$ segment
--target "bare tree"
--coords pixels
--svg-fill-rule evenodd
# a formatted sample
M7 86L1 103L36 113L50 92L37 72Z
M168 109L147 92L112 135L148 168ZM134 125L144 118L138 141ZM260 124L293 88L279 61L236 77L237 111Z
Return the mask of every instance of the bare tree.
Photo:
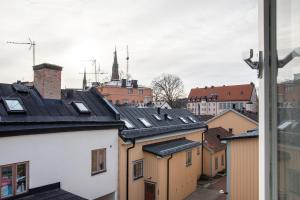
M152 82L153 92L155 101L166 101L171 107L175 107L176 105L176 101L180 98L184 96L184 85L182 81L178 76L170 74L163 74L160 76L155 78Z

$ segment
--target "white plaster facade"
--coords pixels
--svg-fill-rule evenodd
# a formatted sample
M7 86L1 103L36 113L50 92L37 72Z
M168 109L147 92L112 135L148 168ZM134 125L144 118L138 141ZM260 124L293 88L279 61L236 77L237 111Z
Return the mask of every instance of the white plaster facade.
M59 182L61 183L61 188L72 193L88 199L94 199L115 192L115 200L117 196L118 166L118 129L109 129L107 130L96 130L69 132L53 133L7 137L0 138L0 165L10 164L25 161L29 161L29 189ZM91 151L95 149L100 149L106 147L106 165L107 171L93 176L91 174Z

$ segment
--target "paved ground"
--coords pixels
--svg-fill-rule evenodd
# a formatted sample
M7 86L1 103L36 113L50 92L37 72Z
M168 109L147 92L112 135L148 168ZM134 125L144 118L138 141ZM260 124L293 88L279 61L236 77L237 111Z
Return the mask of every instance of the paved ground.
M222 177L219 177L219 178L208 181L200 181L198 187L197 191L196 191L187 198L184 200L204 200L202 199L209 200L226 200L226 195L222 194L219 193L220 190L226 191L226 176Z

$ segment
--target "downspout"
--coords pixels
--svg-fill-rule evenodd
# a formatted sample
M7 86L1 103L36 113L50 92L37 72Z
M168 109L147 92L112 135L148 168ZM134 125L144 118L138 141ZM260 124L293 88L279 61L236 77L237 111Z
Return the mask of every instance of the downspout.
M134 146L132 146L128 148L127 149L127 161L126 176L126 200L129 200L129 150L134 148L135 146L135 139L132 139L131 141L133 145Z
M170 169L169 171L170 163L171 158L172 160L173 154L170 154L172 155L168 158L167 163L167 200L169 200L169 195L170 191L169 186L169 177L170 177L169 173Z
M202 134L202 143L201 150L202 148L201 155L202 153L201 158L201 177L203 174L203 162L204 158L203 160L204 148L204 134L207 133L208 129L208 125L206 125L206 129Z

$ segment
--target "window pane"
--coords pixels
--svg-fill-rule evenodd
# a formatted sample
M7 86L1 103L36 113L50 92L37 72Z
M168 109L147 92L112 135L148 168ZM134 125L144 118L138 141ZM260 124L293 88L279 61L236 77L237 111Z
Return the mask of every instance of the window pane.
M9 167L2 167L1 170L1 198L8 197L13 195L13 182L12 177L13 173L12 166L7 166Z
M26 164L25 163L17 165L17 173L16 182L17 184L16 193L19 194L23 193L27 191L27 184L26 169L27 171L26 166Z
M9 109L9 110L14 111L22 111L24 110L22 106L19 101L20 100L5 100L6 103Z
M95 150L93 151L92 152L92 173L97 171L97 151Z
M300 0L277 0L277 37L278 59L282 60L291 53L296 56L282 68L278 69L277 86L277 100L278 114L277 118L278 134L278 181L279 199L284 199L289 200L300 199L300 164L299 160L300 156L300 56L300 24L300 11L299 13L300 4Z

